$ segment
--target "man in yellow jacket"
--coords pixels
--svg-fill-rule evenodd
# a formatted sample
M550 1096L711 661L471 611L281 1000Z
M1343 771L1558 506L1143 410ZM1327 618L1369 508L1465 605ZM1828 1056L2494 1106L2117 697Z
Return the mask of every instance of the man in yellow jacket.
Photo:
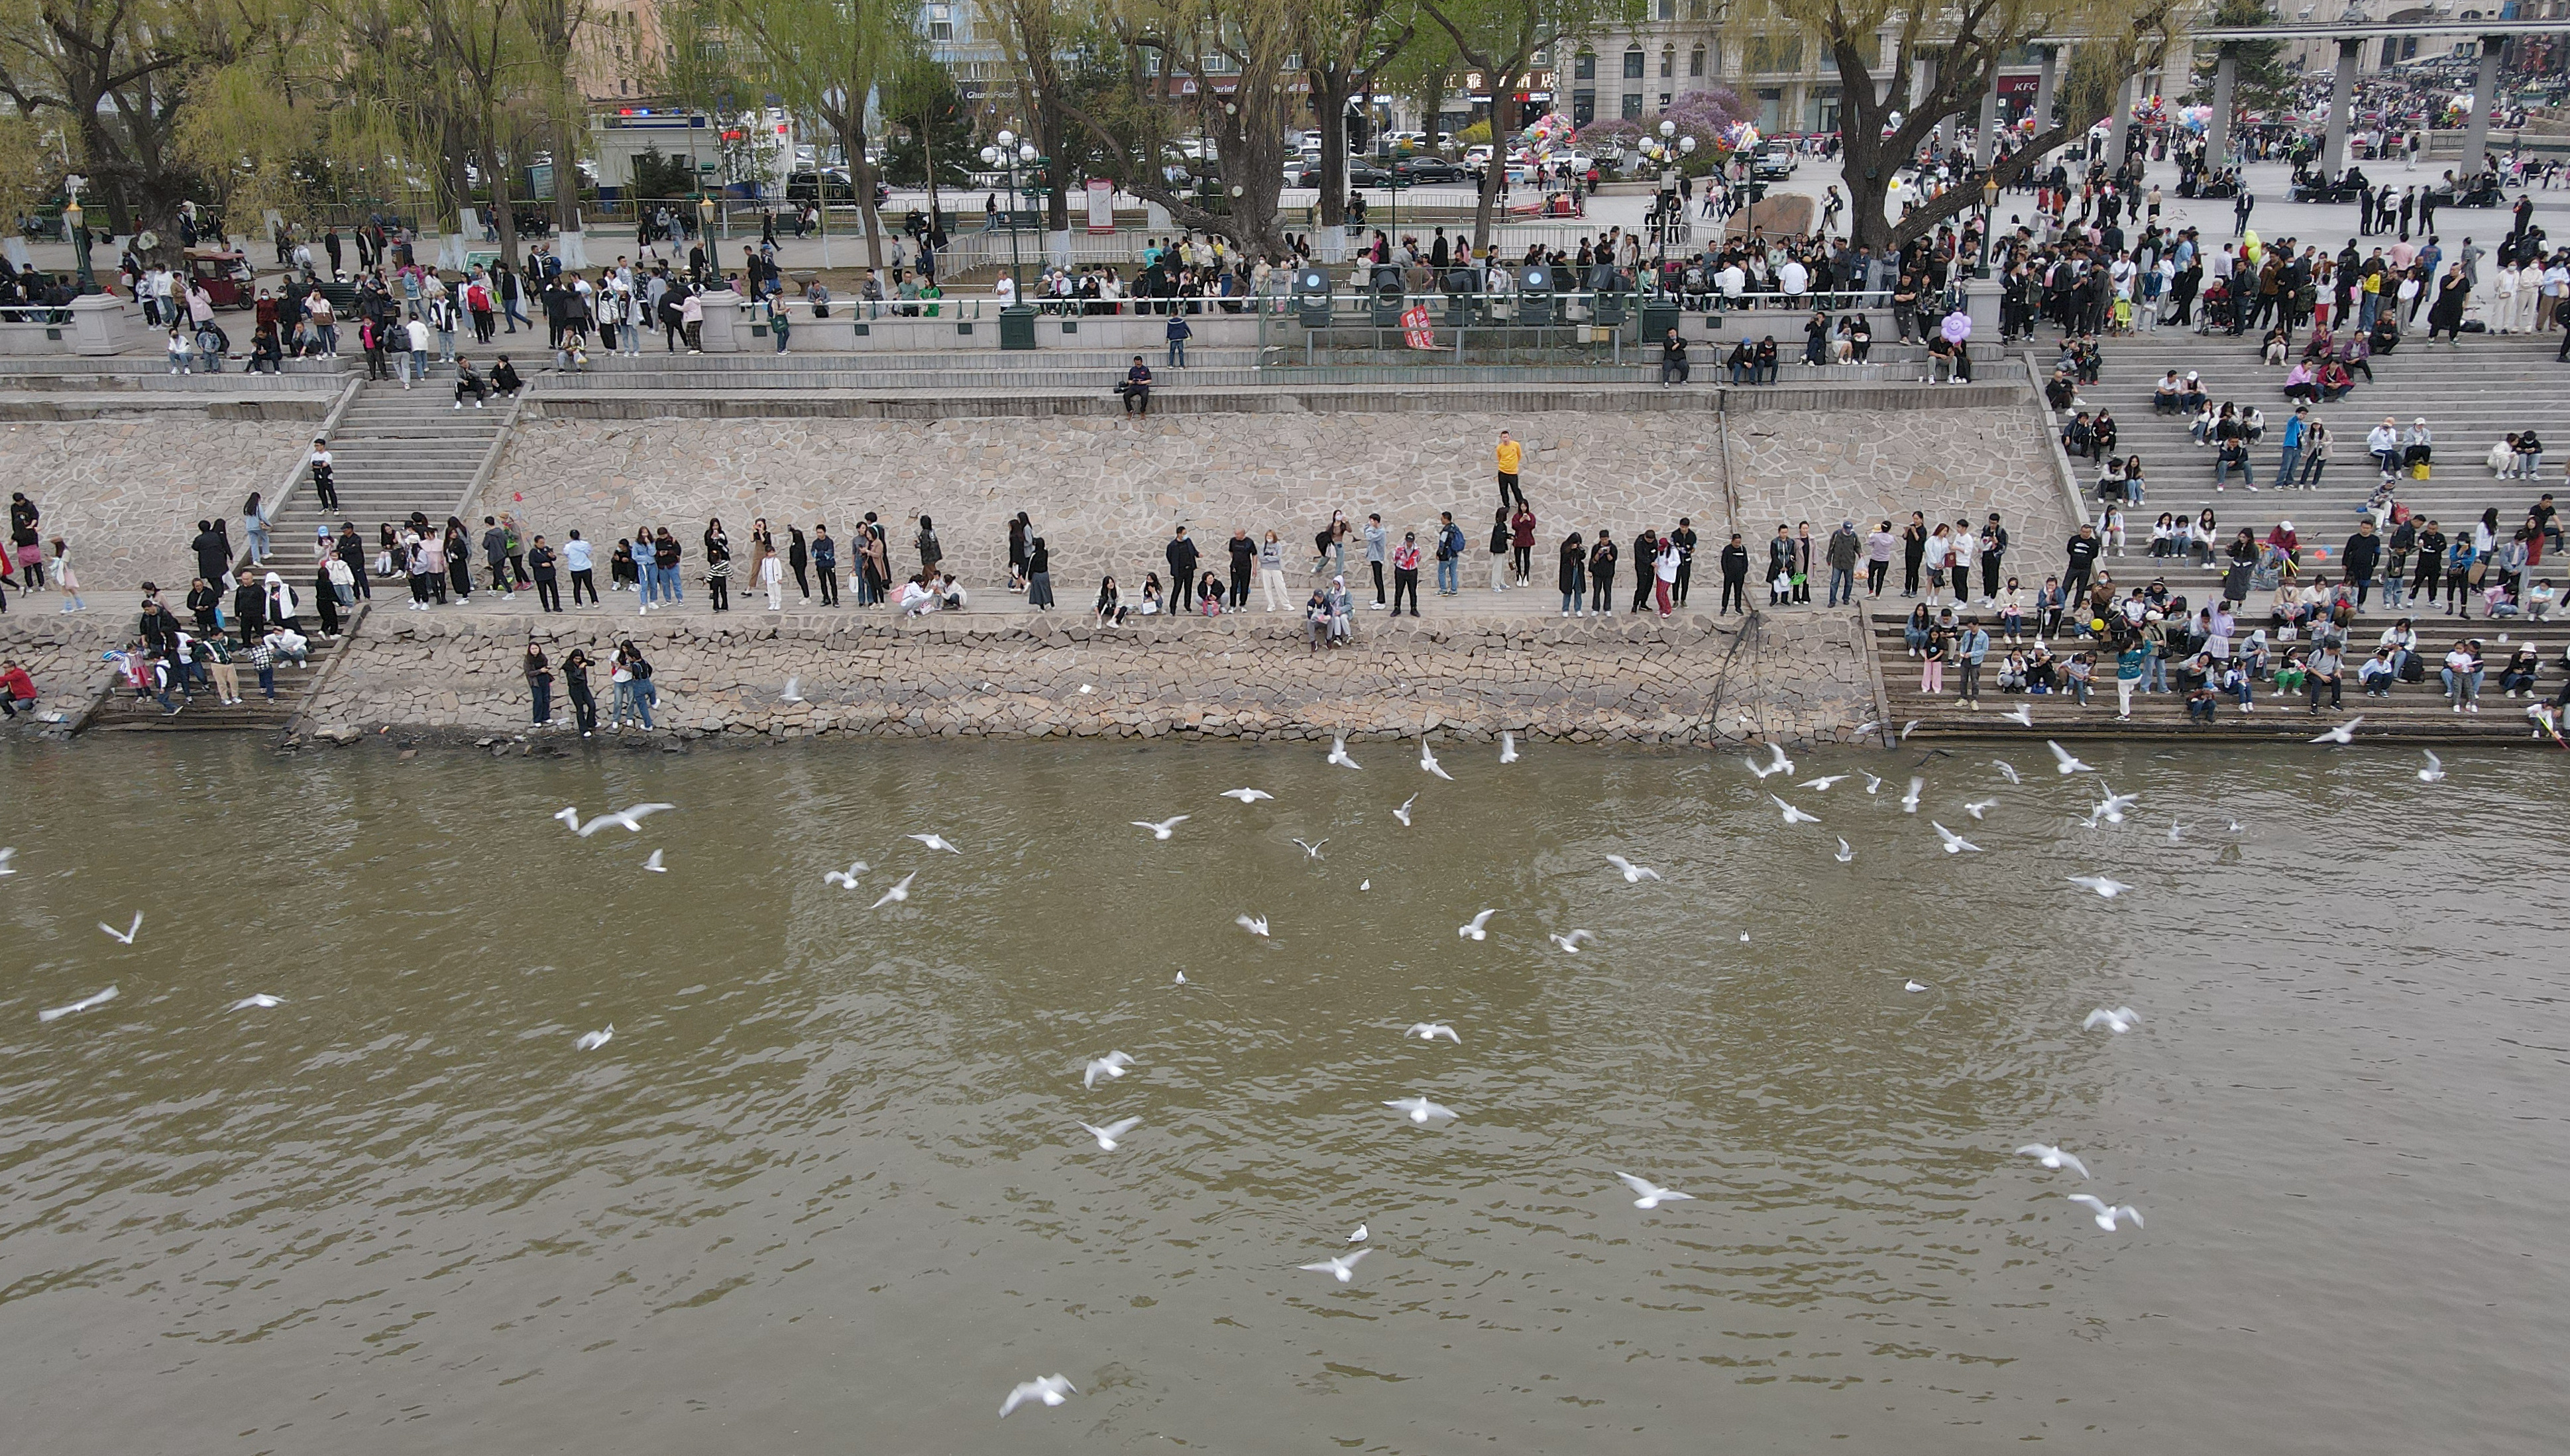
M1525 499L1519 486L1519 472L1522 456L1522 446L1504 429L1500 432L1497 453L1499 503L1501 508L1524 505Z

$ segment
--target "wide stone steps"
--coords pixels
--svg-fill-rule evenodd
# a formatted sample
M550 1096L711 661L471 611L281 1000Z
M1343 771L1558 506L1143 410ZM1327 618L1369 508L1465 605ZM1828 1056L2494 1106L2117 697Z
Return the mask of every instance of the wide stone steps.
M179 715L169 715L154 697L137 698L121 677L89 718L83 731L118 730L282 730L293 717L325 659L316 655L307 666L280 665L275 671L276 701L270 704L261 697L256 672L240 653L234 665L243 699L239 706L219 706L210 686L187 698L174 693L172 701L184 705Z
M356 521L372 554L377 522L401 520L416 509L438 523L454 512L483 465L501 445L511 404L496 400L481 408L453 408L452 368L436 366L428 379L406 390L397 381L369 380L343 415L330 441L339 510L324 513L306 475L287 496L279 512L273 538L282 545L312 542L317 527Z
M2532 642L2543 655L2537 690L2547 698L2561 687L2563 649L2570 646L2570 624L2492 623L2475 619L2466 633L2458 623L2421 621L2420 650L2428 665L2423 683L2396 685L2387 698L2366 697L2354 674L2393 616L2377 613L2361 618L2352 638L2341 711L2308 712L2304 696L2277 698L2272 683L2260 684L2252 712L2224 699L2212 727L2188 723L2181 694L2136 694L2130 723L2117 723L2113 658L2099 642L2057 637L2049 646L2059 660L2081 651L2096 653L2099 676L2090 703L2083 707L2068 695L2000 694L1993 685L2007 645L1996 641L1983 668L1979 709L1970 709L1957 696L1957 673L1948 665L1941 694L1920 692L1921 661L1911 657L1902 635L1903 618L1875 612L1868 619L1894 729L1916 722L1913 737L2023 737L2037 756L2016 760L2020 769L2031 773L2051 766L2041 739L2209 736L2300 741L2361 714L2358 741L2385 738L2425 741L2536 741L2526 712L2533 700L2504 698L2498 687L2499 671L2520 646ZM2488 669L2478 714L2454 714L2443 695L2435 669L2455 640L2478 637ZM2030 728L2004 717L2022 705L2034 719ZM2279 643L2276 658L2300 645Z

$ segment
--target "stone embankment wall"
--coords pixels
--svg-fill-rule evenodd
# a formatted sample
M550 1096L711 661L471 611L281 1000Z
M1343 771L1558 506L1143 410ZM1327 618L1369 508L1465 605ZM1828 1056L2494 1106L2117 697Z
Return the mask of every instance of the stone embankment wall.
M1293 585L1304 586L1313 536L1337 509L1361 526L1370 511L1428 544L1440 511L1453 510L1473 549L1465 579L1487 582L1497 434L1509 428L1527 448L1521 484L1539 519L1538 574L1548 580L1561 537L1606 528L1620 541L1691 517L1711 553L1732 528L1759 542L1778 521L1811 520L1823 535L1842 517L2002 512L2019 536L2058 541L2071 530L2028 411L2015 405L1878 412L1755 411L1729 424L1736 483L1727 478L1721 426L1710 412L1245 414L1119 419L522 420L482 501L505 503L532 529L559 539L571 528L608 543L644 525L669 524L686 544L691 575L705 519L720 516L740 553L750 520L763 515L777 531L825 520L843 544L854 520L871 510L891 524L896 572L916 570L914 518L935 519L949 568L970 586L994 585L1005 575L1006 522L1023 509L1050 545L1058 596L1085 600L1109 571L1130 589L1157 570L1172 526L1186 523L1209 567L1223 569L1222 543L1236 527L1280 533ZM1733 526L1726 498L1736 484L1744 520ZM1362 577L1361 553L1351 552L1351 580Z
M133 635L136 617L124 604L95 606L83 613L63 614L59 597L46 593L31 596L12 595L6 616L0 616L0 661L20 662L36 682L39 693L38 721L60 714L66 727L86 710L109 671L102 655L125 645ZM23 719L12 726L23 732L38 726Z
M0 429L0 479L38 504L46 546L57 535L66 541L88 602L124 615L133 607L132 590L147 579L162 586L175 607L187 593L197 521L220 517L228 521L235 551L242 548L238 517L250 492L272 493L306 452L315 427L311 422L223 420L198 415L176 418L11 423Z
M1808 613L1750 626L1702 617L1394 623L1361 617L1357 645L1313 654L1299 629L1260 618L1159 619L1141 628L1096 629L1074 621L1037 625L796 617L740 627L636 621L633 632L545 637L553 658L586 641L597 651L628 635L654 663L660 728L678 734L787 738L839 731L896 735L1303 737L1438 731L1591 741L1685 743L1772 736L1793 741L1846 738L1876 715L1871 673L1846 615ZM381 727L523 733L531 718L520 664L528 632L549 633L547 620L373 619L324 682L304 721L317 737L347 741ZM603 671L592 678L604 711L611 691ZM804 702L783 700L791 678ZM557 718L571 718L558 691Z

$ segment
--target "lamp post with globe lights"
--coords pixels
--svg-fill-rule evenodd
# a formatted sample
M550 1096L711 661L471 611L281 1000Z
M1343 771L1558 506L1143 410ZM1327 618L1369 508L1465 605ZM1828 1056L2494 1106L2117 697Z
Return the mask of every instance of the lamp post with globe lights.
M1664 119L1659 125L1657 138L1644 138L1639 147L1640 156L1660 168L1657 204L1653 219L1655 245L1663 261L1670 233L1684 224L1684 213L1678 202L1679 183L1677 169L1681 161L1697 149L1696 139L1691 135L1680 137L1675 122Z
M1039 177L1045 160L1031 142L1023 141L1009 130L998 132L993 145L984 147L979 155L986 168L1001 170L1006 177L1014 215L1025 198L1021 186L1021 171ZM1001 309L1003 347L1035 348L1033 320L1037 310L1024 297L1018 219L1010 217L1012 301Z

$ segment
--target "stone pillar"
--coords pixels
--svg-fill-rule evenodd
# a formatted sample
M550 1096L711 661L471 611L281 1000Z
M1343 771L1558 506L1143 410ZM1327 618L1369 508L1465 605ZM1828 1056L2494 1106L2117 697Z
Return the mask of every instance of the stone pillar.
M2225 166L2231 145L2231 133L2236 83L2237 58L2234 46L2226 41L2218 48L2206 152L2207 167L2217 170Z
M2131 116L2137 105L2137 89L2140 78L2136 75L2124 78L2116 87L2108 121L2108 129L2102 157L2111 176L2121 166Z
M1975 137L1974 162L1976 169L1985 170L1991 165L1995 155L1995 141L1999 123L1999 98L1996 86L1996 77L1993 73L1991 88L1983 95Z
M2324 178L2334 179L2344 170L2346 140L2354 86L2361 41L2354 38L2343 38L2338 41L2337 57L2333 75L2330 109L2326 124L2321 169Z
M2062 46L2046 46L2043 50L2033 114L2035 131L2039 133L2049 128L2054 104L2056 85L2062 53Z
M124 301L110 293L92 293L76 297L69 306L72 317L68 340L69 350L76 355L97 356L118 354L126 349L139 331L133 328Z
M2466 124L2461 171L2457 175L2468 190L2468 180L2478 175L2486 164L2489 123L2498 98L2498 72L2506 38L2497 36L2482 37L2472 96L2472 108Z
M708 292L702 296L701 349L707 353L741 351L743 329L740 322L744 299L738 292L726 290L721 292Z

